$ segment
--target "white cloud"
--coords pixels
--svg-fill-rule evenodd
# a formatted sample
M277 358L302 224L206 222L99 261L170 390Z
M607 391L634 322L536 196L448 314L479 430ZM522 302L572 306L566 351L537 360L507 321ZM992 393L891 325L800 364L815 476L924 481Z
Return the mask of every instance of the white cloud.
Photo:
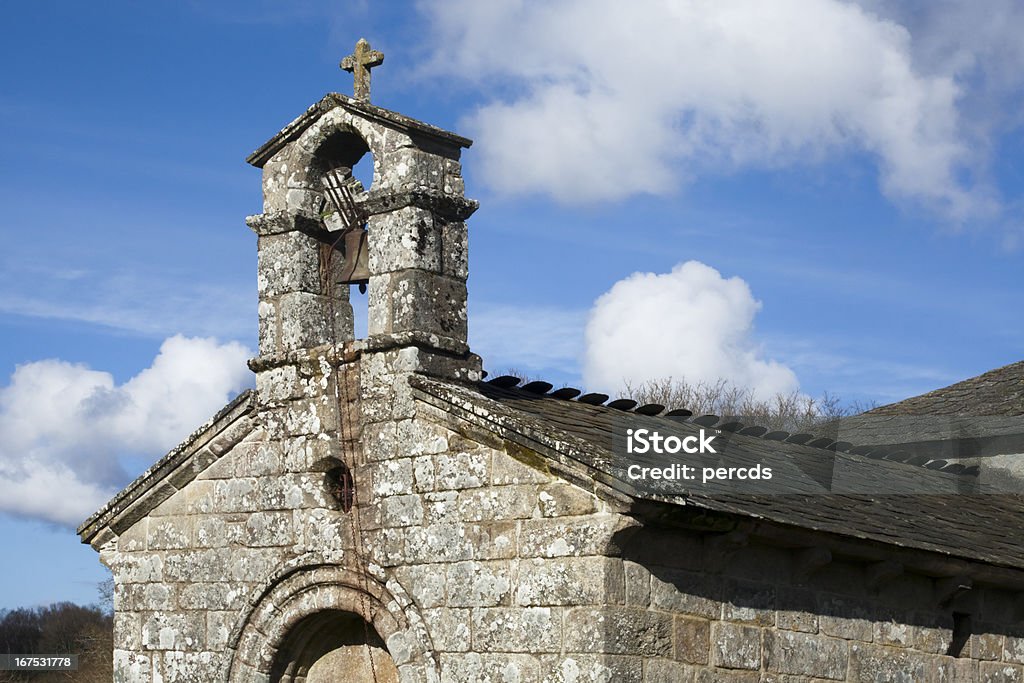
M613 392L621 389L626 381L634 384L670 377L694 383L714 383L721 379L751 390L758 398L767 398L777 393L787 393L798 388L797 376L786 366L766 358L752 338L753 320L761 305L753 296L747 283L738 277L725 278L715 269L696 261L689 261L678 265L668 274L636 273L618 282L594 303L585 332L584 375L587 386Z
M215 339L175 336L165 340L151 366L119 385L109 373L59 360L46 360L19 365L6 386L0 388L0 511L71 525L82 522L124 484L126 476L118 463L119 455L159 455L176 445L252 381L244 360L252 353L237 342L218 344Z
M695 174L823 160L850 151L870 153L877 158L882 189L890 196L920 201L956 219L989 214L994 206L990 193L963 180L963 169L972 162L958 107L964 91L953 64L921 70L915 63L912 36L902 25L842 0L635 0L557 0L551 2L432 0L420 4L431 18L436 55L428 70L473 80L495 95L466 122L478 140L481 168L488 183L506 192L543 192L570 203L622 198L639 193L665 193Z

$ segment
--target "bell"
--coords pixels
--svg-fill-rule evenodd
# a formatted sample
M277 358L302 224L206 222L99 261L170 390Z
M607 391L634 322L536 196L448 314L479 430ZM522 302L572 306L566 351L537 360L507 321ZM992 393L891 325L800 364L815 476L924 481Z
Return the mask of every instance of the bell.
M361 292L365 292L369 278L368 261L368 231L364 228L357 228L348 230L345 235L344 260L341 271L340 284L359 284Z

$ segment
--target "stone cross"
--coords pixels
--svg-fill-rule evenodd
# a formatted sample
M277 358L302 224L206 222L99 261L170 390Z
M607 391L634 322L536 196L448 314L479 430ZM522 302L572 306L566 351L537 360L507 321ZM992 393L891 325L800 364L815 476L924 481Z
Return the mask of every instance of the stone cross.
M341 69L353 73L354 79L354 95L355 99L369 102L370 98L370 68L381 65L384 59L384 53L371 49L369 43L363 37L356 42L354 53L343 58L339 65Z

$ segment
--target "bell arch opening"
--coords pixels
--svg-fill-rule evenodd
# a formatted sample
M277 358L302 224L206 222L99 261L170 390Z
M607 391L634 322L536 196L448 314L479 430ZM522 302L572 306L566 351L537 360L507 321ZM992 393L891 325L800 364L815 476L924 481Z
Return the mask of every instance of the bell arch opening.
M339 681L386 683L398 683L399 677L398 670L382 639L373 626L357 614L341 610L326 610L308 616L296 624L282 642L271 671L270 680L274 683L333 683Z
M368 251L368 235L366 231L366 217L362 210L361 200L370 190L374 179L375 167L374 156L364 138L352 128L341 127L326 136L312 156L310 176L313 186L319 188L323 195L320 213L326 229L338 239L332 254L341 260L332 276L346 292L353 316L353 338L366 338L369 302L367 297L368 273L367 267ZM354 234L361 231L361 237L357 238Z

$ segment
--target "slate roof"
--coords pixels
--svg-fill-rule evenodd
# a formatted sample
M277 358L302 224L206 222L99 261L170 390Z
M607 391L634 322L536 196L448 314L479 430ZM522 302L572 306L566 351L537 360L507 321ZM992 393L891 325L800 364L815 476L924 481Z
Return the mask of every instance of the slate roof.
M916 465L857 454L855 446L839 443L826 448L786 440L790 435L753 430L746 434L734 424L720 424L718 419L675 415L656 406L632 408L630 401L600 405L606 397L586 395L572 401L573 390L550 393L551 385L535 381L519 389L503 378L473 388L417 377L412 380L419 397L449 413L567 465L582 469L589 477L630 498L686 506L929 552L1016 569L1024 569L1024 535L1006 532L1020 528L1024 517L1024 496L1020 495L1018 482L935 469L946 464ZM722 461L735 466L768 465L776 473L770 486L739 488L726 485L629 479L625 469L630 463L659 467L683 460L680 456L626 456L617 442L626 426L654 428L666 435L694 435L712 423L720 427Z
M1019 361L937 390L868 411L868 415L923 415L931 416L950 415L973 416L1024 416L1024 361Z
M961 460L999 455L1024 453L1024 360L919 396L883 406L843 420L832 426L833 437L861 444L888 445L940 458Z

